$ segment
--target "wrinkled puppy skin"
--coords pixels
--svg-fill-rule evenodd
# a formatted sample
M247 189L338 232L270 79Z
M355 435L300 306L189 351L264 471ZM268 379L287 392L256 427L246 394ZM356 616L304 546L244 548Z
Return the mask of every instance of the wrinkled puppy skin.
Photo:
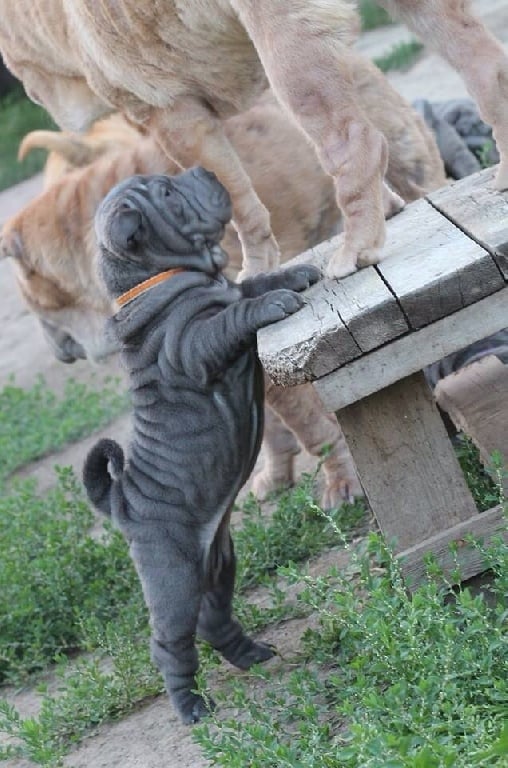
M273 648L249 638L231 614L235 574L235 555L229 527L231 509L237 493L250 474L258 454L263 432L263 376L256 350L256 330L296 312L305 303L299 293L320 278L317 268L304 265L269 274L260 274L235 285L220 273L228 260L219 243L231 214L230 197L214 175L198 167L177 176L136 176L119 184L106 196L95 217L100 252L99 267L110 296L115 299L138 284L168 269L184 269L130 300L109 321L109 331L120 343L122 360L129 373L133 407L133 435L126 463L121 447L112 440L99 440L84 462L84 482L91 502L111 518L127 539L150 614L152 656L164 678L168 693L183 722L195 723L214 705L194 692L198 660L194 637L202 637L241 670L272 657Z

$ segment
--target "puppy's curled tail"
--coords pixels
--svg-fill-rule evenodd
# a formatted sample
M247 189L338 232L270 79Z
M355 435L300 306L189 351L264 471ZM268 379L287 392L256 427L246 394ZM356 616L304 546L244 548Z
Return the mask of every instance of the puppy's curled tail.
M83 471L83 482L89 499L96 508L106 515L111 516L111 491L114 481L118 480L124 471L124 454L120 445L112 439L101 439L90 451L85 460Z

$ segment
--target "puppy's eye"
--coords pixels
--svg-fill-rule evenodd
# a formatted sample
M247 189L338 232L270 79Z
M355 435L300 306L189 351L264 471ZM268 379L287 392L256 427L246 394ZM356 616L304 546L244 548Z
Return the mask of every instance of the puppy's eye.
M172 191L169 187L165 187L164 190L164 196L166 197L170 197L172 193Z

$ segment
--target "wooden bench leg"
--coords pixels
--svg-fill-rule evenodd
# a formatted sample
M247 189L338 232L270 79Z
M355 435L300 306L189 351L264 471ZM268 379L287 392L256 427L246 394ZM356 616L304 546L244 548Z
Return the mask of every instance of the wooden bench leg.
M342 428L357 468L360 481L383 534L402 558L410 554L412 583L417 582L424 574L422 556L427 550L442 554L448 549L451 531L462 537L470 531L481 535L484 523L489 534L503 526L502 511L499 507L479 516L423 373L418 372L337 412L336 416ZM477 557L476 562L466 566L465 579L482 570Z

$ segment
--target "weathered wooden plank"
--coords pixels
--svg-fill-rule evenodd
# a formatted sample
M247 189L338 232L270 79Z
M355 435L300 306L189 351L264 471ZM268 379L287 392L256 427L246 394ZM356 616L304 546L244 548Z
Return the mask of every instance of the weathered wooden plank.
M424 200L419 200L408 207L387 224L387 240L384 248L385 258L376 268L398 299L412 328L418 329L455 312L502 288L505 282L490 253L468 237Z
M446 576L450 579L454 571L460 569L460 577L463 582L485 569L485 563L481 552L467 541L467 537L471 536L475 539L482 541L485 546L489 545L495 536L502 535L508 542L508 532L506 516L502 504L481 514L477 514L467 520L463 521L452 527L418 543L397 555L400 560L405 581L409 589L414 589L426 578L425 555L432 553Z
M395 299L373 267L369 267L339 281L327 279L312 287L305 293L307 305L294 316L260 331L258 335L258 353L266 371L277 384L293 385L322 375L372 349L408 331L408 326ZM299 257L299 261L312 261L313 253L307 251L307 258Z
M428 195L427 198L435 208L454 222L492 254L505 278L508 279L508 191L502 192L495 190L493 182L497 169L490 168L451 184Z
M368 352L397 337L408 331L409 327L401 309L395 298L373 267L369 267L338 281L327 280L322 288L329 296L330 300L362 352Z
M383 388L445 356L508 326L508 287L495 294L467 307L452 315L437 321L432 325L398 339L325 376L314 381L314 385L326 409L331 412L344 407Z
M346 326L362 352L367 352L406 332L409 326L397 301L374 268L366 268L339 281L323 281L323 289L336 298L336 308L342 321ZM283 265L283 267L299 263L312 263L324 272L331 257L340 247L343 236L342 234L321 243L299 255Z
M299 384L309 380L311 376L323 375L333 369L359 356L361 351L329 300L320 282L306 291L307 304L295 315L266 328L258 332L258 354L265 370L274 382L283 386Z
M438 411L422 373L418 373L337 412L336 416L341 426L355 463L360 480L380 528L387 541L393 544L396 554L477 514L475 504L469 491Z

